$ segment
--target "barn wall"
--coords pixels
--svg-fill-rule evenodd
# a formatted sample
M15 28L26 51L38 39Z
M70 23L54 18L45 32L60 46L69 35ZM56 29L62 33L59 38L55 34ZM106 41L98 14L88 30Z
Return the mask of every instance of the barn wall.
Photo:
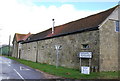
M118 15L118 9L120 8L118 8L108 17L107 22L104 23L100 28L100 71L117 71L118 69L118 62L119 64L118 59L118 48L119 44L118 40L119 42L118 34L118 33L120 33L115 31L116 25L116 20L120 20L118 18L119 13Z
M30 42L32 43L28 43L22 44L22 51L20 57L22 59L29 60L35 62L36 62L36 58L37 48L37 42Z
M52 65L56 65L56 54L57 52L55 48L55 45L60 45L61 47L61 49L59 51L59 66L62 66L70 68L77 68L78 70L79 66L79 58L76 56L81 52L92 52L93 56L92 61L92 66L96 67L97 66L98 68L99 62L98 64L99 60L98 58L99 56L99 32L98 30L96 31L92 31L84 32L76 34L64 36L50 39L44 40L38 42L38 62L43 63L51 64ZM88 59L82 59L82 63L83 67L84 65L88 65ZM82 44L89 44L89 47L91 48L85 49L83 48Z
M81 52L92 52L93 56L92 61L92 67L99 67L99 58L98 60L99 54L99 31L97 30L95 31L89 31L76 34L69 35L65 36L59 37L43 40L36 42L27 43L23 44L22 49L21 59L23 59L30 60L35 62L36 60L38 61L36 62L44 63L52 65L56 65L56 54L57 52L55 48L55 45L60 45L61 47L61 49L59 51L59 66L67 67L70 68L74 68L78 69L80 65L79 64L79 59L78 54ZM82 59L82 66L88 66L88 59ZM83 48L82 44L88 44L89 46L90 47L86 49L84 48ZM37 55L37 59L36 58L36 53Z

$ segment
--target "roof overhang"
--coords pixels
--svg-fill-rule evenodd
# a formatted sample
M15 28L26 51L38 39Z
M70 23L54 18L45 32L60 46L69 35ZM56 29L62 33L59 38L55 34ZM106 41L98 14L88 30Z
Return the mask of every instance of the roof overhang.
M80 30L73 32L67 33L63 33L58 35L50 36L52 37L47 37L39 39L27 41L22 42L21 44L33 42L42 40L49 39L53 38L58 37L69 35L79 33L90 31L100 30L98 28L99 26L96 27L93 27L85 29Z

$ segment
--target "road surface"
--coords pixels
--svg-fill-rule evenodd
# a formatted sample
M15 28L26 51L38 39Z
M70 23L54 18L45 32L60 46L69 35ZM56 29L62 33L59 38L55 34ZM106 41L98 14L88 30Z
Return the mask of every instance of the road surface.
M22 79L24 81L26 79L44 79L45 78L44 74L29 67L19 63L15 61L2 56L0 56L0 81L4 79Z

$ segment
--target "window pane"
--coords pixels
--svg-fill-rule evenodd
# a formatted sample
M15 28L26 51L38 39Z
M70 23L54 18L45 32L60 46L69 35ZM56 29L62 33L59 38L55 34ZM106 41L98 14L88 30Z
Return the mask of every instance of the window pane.
M89 46L88 44L82 44L82 48L86 49L90 47Z
M116 21L116 32L119 32L119 21Z

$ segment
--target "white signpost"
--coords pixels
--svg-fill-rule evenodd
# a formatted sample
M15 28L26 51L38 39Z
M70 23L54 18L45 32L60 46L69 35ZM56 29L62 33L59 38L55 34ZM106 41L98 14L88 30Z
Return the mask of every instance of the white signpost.
M57 68L59 64L59 60L58 62L59 58L59 50L61 49L61 45L55 45L56 53L56 68Z
M84 74L90 74L90 68L91 64L92 52L81 52L79 53L80 61L80 65L81 73ZM89 66L81 66L81 60L82 58L86 58L89 59Z
M92 52L80 52L79 57L82 58L92 58Z
M82 66L81 69L81 73L84 74L90 74L90 67L84 66Z

